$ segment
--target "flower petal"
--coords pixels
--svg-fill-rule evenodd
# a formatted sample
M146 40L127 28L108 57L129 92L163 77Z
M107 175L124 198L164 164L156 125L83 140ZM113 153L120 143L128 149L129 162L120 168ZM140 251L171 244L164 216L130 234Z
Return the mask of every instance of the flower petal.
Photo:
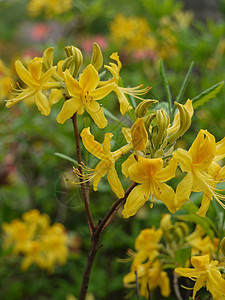
M145 150L148 139L148 134L145 128L144 122L144 118L138 118L135 122L131 128L132 143L135 150Z
M39 109L43 115L47 116L49 115L51 110L50 107L49 102L46 96L40 91L38 91L38 92L34 94L34 98L37 106L38 107L38 111Z
M108 173L107 178L112 190L116 195L119 199L124 197L124 190L118 176L116 171L114 167L108 171Z
M126 112L127 112L132 109L132 105L131 107L123 91L117 86L115 86L114 90L118 98L118 99L120 106L120 111L123 116Z
M137 162L133 154L131 154L128 158L122 165L122 173L126 176L124 177L128 177L129 175L128 169L129 171L129 169L132 165L137 163Z
M103 109L99 104L97 101L91 101L93 102L88 102L88 104L85 104L85 108L88 113L89 113L96 124L99 128L103 128L107 126L108 122L104 115Z
M52 89L49 97L49 101L50 107L55 104L63 98L62 91L59 89Z
M57 122L62 124L68 119L72 117L74 113L75 113L81 108L83 104L80 98L81 97L74 97L70 99L65 101L61 110L57 117Z
M25 84L31 87L37 86L40 85L36 82L34 80L31 75L19 60L18 59L15 63L15 65L16 71L18 75Z
M150 186L149 182L146 182L142 184L135 187L134 188L129 195L124 206L124 208L122 212L124 218L127 218L134 215L144 204L148 199L150 195Z
M104 159L105 157L105 153L104 153L102 145L99 142L95 141L94 137L91 133L90 131L90 127L86 128L84 128L81 133L82 141L86 149L93 155L100 159Z
M103 150L105 154L109 154L110 152L110 146L111 148L110 143L113 136L113 134L111 133L106 133L104 138L103 145Z
M79 82L80 87L86 92L87 91L91 92L92 91L97 87L99 80L98 73L96 69L94 68L92 64L89 64L84 70L82 74L80 75Z
M158 191L157 195L155 192L155 198L162 201L167 207L168 209L171 213L175 213L177 209L177 207L175 201L175 194L173 188L168 185L164 183L158 183L157 188L158 186Z
M77 80L72 77L69 71L70 70L66 70L64 74L65 82L66 86L68 91L71 96L75 97L80 95L81 97L82 90L80 86L80 85Z
M39 83L41 77L42 69L42 65L43 59L41 58L36 57L30 61L28 65L28 70L34 80L38 83Z
M192 163L192 159L188 152L186 150L179 148L179 149L174 152L173 151L173 156L180 165L182 171L185 172L189 172L191 171Z
M105 163L104 161L100 161L95 168L94 172L95 174L94 178L93 179L93 187L94 191L97 191L98 189L98 185L101 178L104 177L107 172L108 168L108 167Z
M212 196L210 199L207 195L203 195L200 208L199 209L196 213L198 216L204 217L205 216L207 211L208 211L209 206L212 199Z
M190 196L192 189L192 187L193 183L192 178L190 171L181 181L178 185L176 189L175 198L174 200L177 207L177 210L181 208L181 207L185 202L189 201Z
M104 98L106 96L113 90L114 86L114 84L108 84L108 85L98 88L91 92L90 91L90 96L94 98L95 100L99 100Z

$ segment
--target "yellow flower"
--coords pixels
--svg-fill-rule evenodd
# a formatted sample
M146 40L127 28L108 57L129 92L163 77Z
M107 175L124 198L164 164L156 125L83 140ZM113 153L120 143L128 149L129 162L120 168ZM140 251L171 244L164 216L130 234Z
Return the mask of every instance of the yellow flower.
M28 67L28 71L18 59L15 63L15 67L18 75L22 80L28 87L24 89L15 90L17 97L13 99L7 100L6 107L10 107L22 100L34 100L38 108L42 112L40 113L46 116L50 114L50 105L48 100L46 96L42 91L46 89L49 89L58 83L51 83L50 81L51 77L57 68L55 67L50 68L47 72L43 73L42 70L42 65L43 59L37 57L29 62Z
M68 100L66 100L63 106L61 111L56 118L59 123L64 123L68 119L73 116L74 113L82 114L84 111L84 109L89 113L96 124L99 128L103 128L107 126L107 121L104 115L102 108L97 101L103 98L111 92L113 88L113 84L108 84L100 88L96 88L99 82L99 78L98 73L94 67L90 63L79 77L79 82L70 75L69 70L65 71L65 81L69 94L73 97Z
M216 144L214 136L205 130L200 130L195 140L189 150L179 149L173 153L173 156L177 161L180 165L180 167L183 172L187 172L187 174L178 185L176 191L175 202L177 203L177 207L180 208L184 202L188 201L191 191L197 192L202 191L203 193L203 197L201 206L197 214L203 217L206 213L213 196L221 206L225 208L225 206L220 200L224 197L215 192L215 184L224 179L225 173L223 168L220 174L216 171L212 170L219 165L214 162L215 158L216 159L224 157L225 154L221 154L225 147L223 140ZM211 169L211 173L215 173L213 178L209 171Z
M133 163L134 158L130 157L131 166L126 162L125 169L122 165L122 172L132 180L140 184L133 189L129 195L124 206L124 210L122 212L123 216L127 218L133 215L137 212L140 207L142 207L149 197L153 198L154 197L157 199L162 201L168 208L170 212L175 213L176 209L174 202L174 192L172 188L164 182L169 180L175 176L175 173L177 164L175 160L171 160L169 164L166 168L163 168L163 160L160 158L156 158L150 159L139 156L137 162Z
M109 66L105 65L104 67L110 71L113 76L113 78L108 81L103 81L98 84L103 85L107 85L110 83L114 84L113 85L113 90L116 94L118 98L120 105L120 111L122 115L123 115L132 108L129 103L125 95L126 94L130 95L139 99L144 100L138 96L148 93L149 87L142 89L141 90L142 85L137 86L132 88L126 88L118 86L120 77L119 74L122 67L122 65L117 52L115 52L109 57L114 60L118 63L117 64L113 63L109 63Z
M147 285L149 286L150 291L155 290L159 285L161 292L161 293L164 297L168 297L170 294L170 283L169 278L166 272L162 270L161 266L158 261L154 261L153 263L149 261L147 263L138 265L136 270L137 272L138 280L140 288L139 292L141 296L148 298L149 294L148 292ZM134 269L123 278L123 282L126 287L131 287L135 286L136 277L135 273Z
M141 231L137 238L135 242L135 250L138 252L134 254L134 258L131 269L136 271L137 266L145 261L149 258L149 259L153 260L158 254L158 249L160 248L160 244L159 243L162 236L162 231L161 229L155 230L155 227L154 227L150 229L145 229Z
M72 0L47 0L49 1L41 0L30 0L27 6L28 13L33 17L35 17L42 13L43 9L45 11L45 15L48 17L50 17L55 14L61 14L67 11L72 8L73 2L72 4Z
M218 261L210 261L209 254L202 256L195 256L191 258L191 262L194 268L176 268L175 271L181 276L188 277L196 281L194 286L193 295L193 299L195 299L195 296L198 290L205 286L206 288L212 295L215 300L221 299L225 299L225 281L222 277L221 273L217 267Z
M94 136L90 133L90 128L84 128L81 133L82 140L85 147L90 153L96 157L101 160L97 165L93 171L92 174L88 176L88 180L93 179L93 187L95 191L98 189L98 185L101 178L107 174L107 178L113 192L120 198L124 197L124 191L120 181L117 174L115 167L115 162L123 153L119 150L112 152L110 150L110 144L113 134L111 133L106 133L104 140L102 145L98 142L94 140ZM79 177L81 175L77 169L75 172Z

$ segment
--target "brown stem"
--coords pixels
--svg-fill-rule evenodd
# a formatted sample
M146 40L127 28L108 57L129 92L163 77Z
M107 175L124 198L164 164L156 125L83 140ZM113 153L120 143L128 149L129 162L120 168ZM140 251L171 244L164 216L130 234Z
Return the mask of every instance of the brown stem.
M180 292L178 280L178 276L176 272L174 272L173 277L173 285L176 296L178 300L183 300L183 299Z
M90 234L92 234L93 230L94 230L95 226L90 209L89 202L89 187L88 182L85 186L85 183L82 183L82 178L80 178L81 186L81 190L85 206L86 213L87 217ZM81 165L82 161L81 156L81 151L80 144L79 133L77 125L76 112L72 117L73 124L75 137L77 150L77 154L78 168L80 173L82 174L83 171Z
M105 216L94 229L92 233L91 243L91 247L88 255L86 264L85 269L83 275L82 283L79 298L79 300L85 300L86 295L88 287L90 275L93 263L97 252L101 245L99 245L99 240L101 236L101 235L109 223L111 222L112 218L115 214L115 213L124 201L125 201L129 194L132 190L137 184L136 183L132 183L125 193L124 197L116 201Z

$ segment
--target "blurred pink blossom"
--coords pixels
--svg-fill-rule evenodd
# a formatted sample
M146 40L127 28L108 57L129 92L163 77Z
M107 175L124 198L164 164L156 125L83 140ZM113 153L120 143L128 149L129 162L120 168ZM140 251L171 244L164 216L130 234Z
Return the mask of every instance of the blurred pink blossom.
M39 24L35 24L31 30L31 36L32 40L36 42L38 41L42 41L46 39L50 31L50 27L47 25L43 23L37 23Z
M108 43L105 37L106 36L100 35L95 35L97 36L87 37L81 41L81 47L85 53L91 53L92 51L94 41L95 42L99 45L102 50L104 50L108 47Z

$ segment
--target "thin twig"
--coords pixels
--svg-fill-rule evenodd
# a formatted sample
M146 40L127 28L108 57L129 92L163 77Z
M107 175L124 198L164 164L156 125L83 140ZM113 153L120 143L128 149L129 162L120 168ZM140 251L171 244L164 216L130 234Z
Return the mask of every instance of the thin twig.
M147 284L148 298L148 300L151 300L151 293L150 288L148 282Z
M79 298L79 300L85 300L86 295L89 283L90 275L93 263L97 252L101 245L98 244L101 236L107 225L111 222L112 218L111 217L115 215L115 211L117 211L120 206L126 199L132 190L136 185L136 183L132 183L125 193L125 196L122 198L117 200L112 206L108 212L102 220L100 220L98 225L94 227L94 229L91 236L91 246L88 255L85 268L83 275L82 283Z
M84 183L82 183L82 178L80 178L82 195L83 197L88 223L90 233L91 235L94 230L95 226L90 209L89 202L89 185ZM82 174L83 171L81 165L82 161L81 156L80 142L79 133L77 125L76 112L72 117L73 124L75 137L77 150L77 154L78 168L80 173Z
M135 275L136 285L136 289L137 299L140 300L139 288L138 279L137 272L135 269Z
M173 277L173 285L176 296L178 300L183 300L183 299L180 292L178 280L178 276L176 272L174 272Z

